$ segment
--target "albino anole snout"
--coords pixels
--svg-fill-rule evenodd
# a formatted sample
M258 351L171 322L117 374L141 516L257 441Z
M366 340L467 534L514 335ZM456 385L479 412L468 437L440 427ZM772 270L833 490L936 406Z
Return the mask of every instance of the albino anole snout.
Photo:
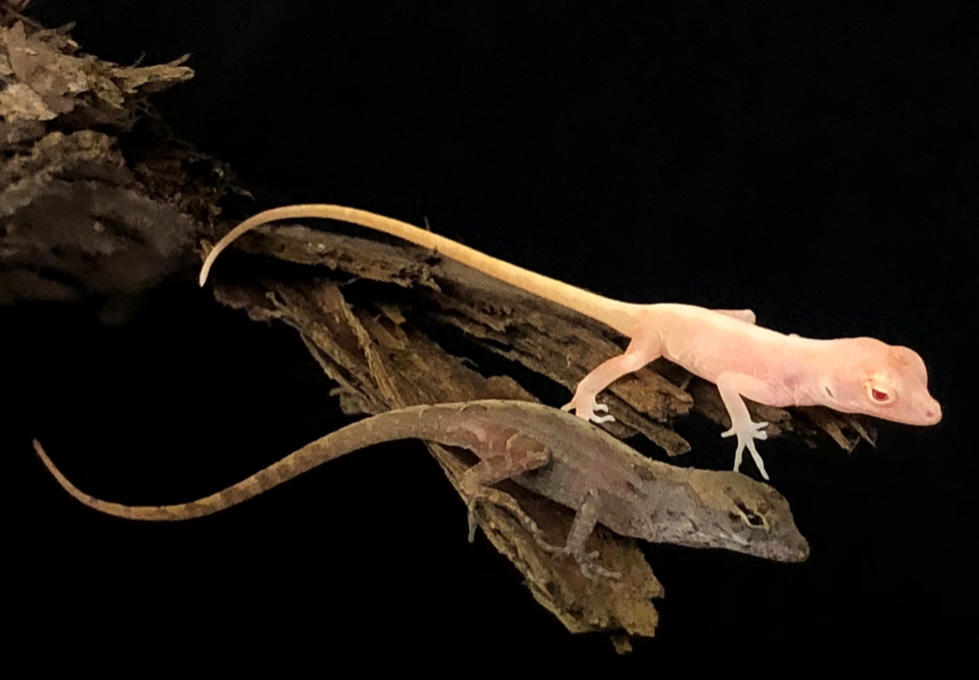
M743 452L747 447L764 478L769 478L754 441L766 438L765 423L752 422L743 398L773 406L822 405L838 411L863 414L912 425L931 425L941 420L941 405L928 393L926 367L915 351L867 337L822 340L789 335L755 325L752 310L713 310L691 305L667 303L635 304L610 299L508 263L413 225L358 209L326 204L301 204L267 210L249 218L227 233L206 256L199 279L202 286L217 256L243 233L267 223L285 219L323 218L344 221L387 233L430 249L529 292L598 320L632 339L624 353L602 363L581 380L570 403L564 406L584 419L600 423L612 419L604 405L596 404L596 395L614 381L662 356L717 385L733 425L723 435L738 438L734 469L739 469Z

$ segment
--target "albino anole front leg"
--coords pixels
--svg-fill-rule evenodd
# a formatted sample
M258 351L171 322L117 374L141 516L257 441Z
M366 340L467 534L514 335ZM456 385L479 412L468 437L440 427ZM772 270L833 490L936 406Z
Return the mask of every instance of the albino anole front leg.
M750 394L754 399L764 402L767 395L775 391L767 382L741 373L727 372L718 376L716 382L723 402L731 418L732 428L722 433L721 437L737 436L737 447L733 470L739 470L744 449L747 447L763 478L769 480L762 458L755 447L754 439L767 440L767 434L763 428L769 423L765 422L753 422L741 395Z

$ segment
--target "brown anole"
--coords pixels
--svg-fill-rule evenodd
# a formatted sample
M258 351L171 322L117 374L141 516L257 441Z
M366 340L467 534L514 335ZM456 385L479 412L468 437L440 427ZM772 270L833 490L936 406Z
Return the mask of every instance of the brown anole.
M596 554L586 552L585 543L598 522L620 535L685 546L727 549L779 561L803 561L809 556L808 544L795 525L787 500L771 487L734 471L710 471L679 467L648 459L607 433L566 412L527 401L485 400L465 403L411 406L369 417L332 432L232 486L194 501L162 506L130 506L99 499L80 491L58 470L35 439L35 451L63 488L82 503L101 512L129 519L159 521L184 520L215 513L252 498L319 465L372 444L401 439L415 438L468 449L480 460L465 472L460 483L470 511L470 541L476 531L473 512L478 501L506 507L550 552L573 555L585 575L615 576L599 565ZM564 547L546 545L536 524L511 495L491 486L507 479L577 512Z

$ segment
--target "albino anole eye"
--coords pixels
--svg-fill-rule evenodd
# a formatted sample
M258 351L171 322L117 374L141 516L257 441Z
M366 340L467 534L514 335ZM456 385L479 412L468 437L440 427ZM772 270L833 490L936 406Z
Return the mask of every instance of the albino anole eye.
M874 400L880 403L887 403L890 399L890 395L886 392L875 387L871 387L870 390L871 395Z

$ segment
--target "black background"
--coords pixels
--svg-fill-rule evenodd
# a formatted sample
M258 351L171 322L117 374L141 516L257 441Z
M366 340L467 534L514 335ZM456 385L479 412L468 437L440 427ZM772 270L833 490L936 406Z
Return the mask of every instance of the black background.
M165 503L212 492L345 422L328 393L331 386L291 330L248 322L195 287L191 272L149 294L70 306L23 306L2 310L5 459L6 662L43 667L152 668L319 668L406 661L468 673L535 660L551 671L595 661L647 670L709 666L795 670L855 653L869 663L957 657L975 643L974 540L975 236L977 12L966 3L899 9L892 3L804 10L785 3L599 3L586 8L560 3L406 2L36 1L30 14L50 24L78 20L74 35L86 51L123 63L168 61L190 51L196 78L155 100L176 133L231 165L264 206L292 200L345 203L417 222L503 258L616 298L755 308L761 324L814 337L869 335L915 348L924 357L946 418L933 429L882 424L878 450L862 445L850 457L828 444L814 451L790 442L768 441L762 450L774 483L789 499L813 553L806 565L778 565L736 555L649 545L646 554L666 589L658 637L619 659L603 636L572 636L532 601L515 571L479 537L466 544L464 509L421 445L390 445L355 454L221 516L175 525L132 524L82 509L51 481L29 449L35 435L81 489L121 502ZM726 468L733 452L714 426L694 417L676 424L696 447L680 464Z

